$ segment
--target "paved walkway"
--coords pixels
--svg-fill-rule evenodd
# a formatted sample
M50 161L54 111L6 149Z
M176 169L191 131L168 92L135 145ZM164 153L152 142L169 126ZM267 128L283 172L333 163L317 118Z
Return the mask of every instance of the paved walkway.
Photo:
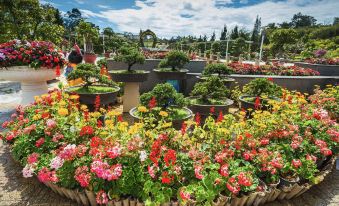
M4 146L2 141L0 141L0 206L5 206L9 205L13 206L26 205L35 205L33 206L42 205L46 206L49 205L60 205L62 206L77 205L76 203L58 195L38 181L37 178L23 178L21 173L22 167L13 161L6 146ZM332 173L328 175L324 181L318 185L313 187L308 191L299 197L291 200L277 201L264 205L267 206L339 206L339 171L334 169ZM0 123L7 119L10 113L0 113ZM125 120L129 121L131 119L126 116Z

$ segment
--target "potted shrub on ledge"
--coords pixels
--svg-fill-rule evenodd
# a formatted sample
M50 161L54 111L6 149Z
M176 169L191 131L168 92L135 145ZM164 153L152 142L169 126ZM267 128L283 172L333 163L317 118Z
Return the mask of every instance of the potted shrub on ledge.
M97 57L93 50L93 41L97 39L99 36L99 32L97 28L93 27L93 26L91 23L83 21L81 21L77 27L76 30L79 36L83 38L84 44L84 48L85 52L83 57L85 62L94 64L96 60Z
M273 80L266 78L258 78L253 80L243 87L243 93L245 94L240 96L239 99L241 103L241 107L247 110L248 109L262 109L264 110L268 108L269 104L268 105L269 100L273 100L280 101L279 97L281 97L282 93L282 88L273 82Z
M230 88L235 79L227 77L232 73L232 70L225 65L226 64L218 63L212 63L214 64L209 64L205 67L203 71L202 76L198 76L198 78L202 80L206 80L209 76L215 75L221 78L227 88Z
M174 128L179 129L181 128L183 122L187 120L192 117L192 112L190 109L186 108L187 102L182 94L177 92L173 86L169 83L165 83L156 85L152 91L144 93L140 97L140 105L137 107L131 109L129 113L136 119L141 120L146 119L151 122L155 124L159 121L163 119L167 122L172 122Z
M161 60L158 66L160 68L152 70L157 74L157 75L159 79L164 80L181 80L186 79L186 75L188 71L187 69L183 69L184 65L190 62L189 58L186 53L176 50L174 50L169 52L163 60Z
M109 73L113 81L120 82L141 82L146 81L148 77L149 71L141 70L132 70L132 67L136 64L142 64L146 61L143 55L137 48L125 46L119 49L117 56L113 59L115 60L108 59L107 64L109 69ZM122 62L127 64L127 70L114 70L117 68L113 68L112 63L113 61Z
M89 64L85 63L86 64L79 64L76 69L69 74L67 78L68 80L72 80L80 78L84 81L84 84L68 88L66 91L70 93L77 93L79 96L79 100L81 104L85 104L91 107L96 104L100 103L100 105L107 105L115 103L117 94L120 89L116 84L116 83L111 80L107 77L100 74L100 70L97 66L93 64Z
M65 62L62 52L56 49L53 43L42 41L26 41L15 40L0 44L0 79L11 81L19 82L21 83L22 97L21 105L27 105L34 102L34 96L38 96L48 92L47 80L51 80L54 79L62 73L61 69Z
M229 91L224 84L223 80L216 76L210 76L206 80L202 82L198 82L194 87L191 93L192 97L188 98L190 104L189 108L195 113L199 112L203 116L207 116L212 113L217 115L221 112L224 113L228 113L228 109L233 103L233 101L227 98Z

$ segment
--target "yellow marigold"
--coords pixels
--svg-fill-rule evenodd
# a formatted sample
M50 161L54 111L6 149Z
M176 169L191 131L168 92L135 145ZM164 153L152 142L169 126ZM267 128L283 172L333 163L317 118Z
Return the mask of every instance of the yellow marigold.
M121 112L115 111L117 110L113 110L107 113L108 116L117 116L121 115Z
M165 111L161 111L160 110L159 115L163 117L168 117L168 113Z
M105 125L112 125L113 124L113 120L108 119L106 120L105 121Z
M63 100L62 99L59 103L60 106L65 106L66 104L67 103Z
M79 99L79 95L71 95L69 98L74 100Z
M163 128L167 128L172 126L172 122L165 122L162 126Z
M67 116L69 112L68 111L66 108L61 108L58 110L58 114L61 116Z
M100 117L101 115L101 113L99 112L94 112L90 113L90 116L96 118Z
M87 108L87 105L81 105L80 109L83 110L87 110L88 106Z
M40 114L36 114L33 116L33 120L37 120L41 119L41 115Z
M144 106L140 106L136 109L138 109L138 111L144 113L148 111L146 107Z

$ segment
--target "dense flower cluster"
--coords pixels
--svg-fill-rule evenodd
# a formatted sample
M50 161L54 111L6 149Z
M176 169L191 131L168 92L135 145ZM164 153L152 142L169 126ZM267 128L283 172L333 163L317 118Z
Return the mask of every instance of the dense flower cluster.
M305 62L313 64L317 64L332 65L339 65L339 58L309 58L311 59L306 59Z
M233 62L235 63L230 63L229 66L233 71L235 74L252 75L271 75L292 76L312 76L319 75L319 72L316 71L311 69L298 67L296 66L290 66L284 67L286 66L269 65L257 66L250 64L241 64L237 62Z
M28 65L33 68L38 68L42 67L51 68L55 68L60 69L64 65L65 61L62 53L56 50L55 46L51 42L39 41L26 41L15 40L1 44L0 45L0 67L21 66Z
M244 111L240 111L236 116L219 113L217 118L209 117L203 123L199 114L192 120L186 121L178 131L161 123L156 128L146 129L144 123L137 123L130 125L121 118L121 114L117 111L100 109L92 113L79 104L78 97L55 91L37 98L35 103L23 109L19 107L11 119L2 125L6 130L0 136L11 145L13 157L23 165L22 175L27 178L36 175L41 182L48 182L71 189L90 190L95 191L97 204L105 204L113 198L130 196L157 205L176 199L183 204L197 203L201 205L210 203L217 199L220 194L229 197L239 196L277 186L280 178L299 178L311 184L318 182L317 175L331 158L338 154L339 126L329 113L322 99L331 98L338 102L338 95L332 95L338 91L338 87L330 87L323 91L318 90L309 103L303 94L285 91L281 102L272 101L269 111L254 110L249 120ZM98 127L98 121L103 115L102 124ZM139 108L140 112L145 108Z

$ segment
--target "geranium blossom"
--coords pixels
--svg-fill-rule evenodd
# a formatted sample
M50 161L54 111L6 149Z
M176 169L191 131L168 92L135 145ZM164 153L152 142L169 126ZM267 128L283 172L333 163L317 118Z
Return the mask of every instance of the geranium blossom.
M34 168L31 166L33 165L27 164L23 169L22 171L23 177L28 178L33 176L34 172Z
M51 160L50 165L51 168L56 170L60 168L60 166L61 168L64 162L64 159L63 159L58 156L55 157Z

